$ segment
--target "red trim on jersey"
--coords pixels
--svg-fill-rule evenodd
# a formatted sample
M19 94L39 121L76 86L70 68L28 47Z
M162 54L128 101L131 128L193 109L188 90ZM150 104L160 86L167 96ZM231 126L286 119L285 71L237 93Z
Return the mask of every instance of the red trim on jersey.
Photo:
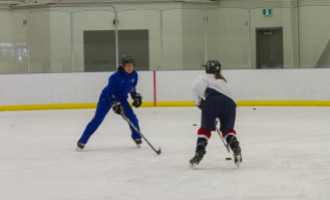
M232 134L236 136L236 131L235 130L231 130L225 133L222 133L224 139L227 135Z
M198 131L198 135L203 135L207 137L208 138L212 137L211 136L211 131L203 129L204 128L200 128Z

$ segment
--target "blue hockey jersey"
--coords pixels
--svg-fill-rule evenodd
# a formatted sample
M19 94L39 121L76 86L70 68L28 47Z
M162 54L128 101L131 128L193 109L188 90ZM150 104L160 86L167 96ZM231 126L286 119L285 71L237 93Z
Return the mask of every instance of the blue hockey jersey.
M108 84L103 90L102 92L102 96L106 96L104 97L111 103L114 101L120 101L124 100L128 98L128 94L129 92L133 98L136 94L136 87L138 80L138 75L136 71L134 71L130 74L128 74L124 71L122 67L119 67L117 71L109 77Z

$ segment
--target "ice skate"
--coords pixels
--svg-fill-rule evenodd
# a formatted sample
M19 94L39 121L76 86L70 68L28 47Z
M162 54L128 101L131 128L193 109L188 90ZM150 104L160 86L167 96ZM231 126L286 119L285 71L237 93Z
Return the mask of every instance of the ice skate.
M140 139L135 139L134 141L139 149L140 147L141 149L142 140Z
M236 163L237 168L239 168L241 163L242 163L242 160L241 149L239 145L239 143L237 140L233 142L232 143L230 146L233 152L234 160L235 165Z
M194 157L189 161L192 167L193 167L199 164L206 152L205 150L200 150L198 151L197 151Z
M77 144L76 151L80 152L83 151L83 150L85 146L85 144L81 143L78 142Z

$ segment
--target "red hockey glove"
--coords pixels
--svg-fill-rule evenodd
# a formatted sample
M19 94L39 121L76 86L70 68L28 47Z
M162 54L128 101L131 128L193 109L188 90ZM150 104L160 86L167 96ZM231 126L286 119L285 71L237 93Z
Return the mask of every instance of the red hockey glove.
M202 110L202 106L204 102L204 100L202 100L200 104L201 105L197 105L198 108Z

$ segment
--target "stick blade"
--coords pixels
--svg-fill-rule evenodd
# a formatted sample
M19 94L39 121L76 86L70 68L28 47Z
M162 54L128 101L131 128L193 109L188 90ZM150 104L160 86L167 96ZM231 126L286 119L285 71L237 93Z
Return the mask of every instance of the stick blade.
M160 155L161 153L161 148L159 147L160 148L156 151L157 155Z

